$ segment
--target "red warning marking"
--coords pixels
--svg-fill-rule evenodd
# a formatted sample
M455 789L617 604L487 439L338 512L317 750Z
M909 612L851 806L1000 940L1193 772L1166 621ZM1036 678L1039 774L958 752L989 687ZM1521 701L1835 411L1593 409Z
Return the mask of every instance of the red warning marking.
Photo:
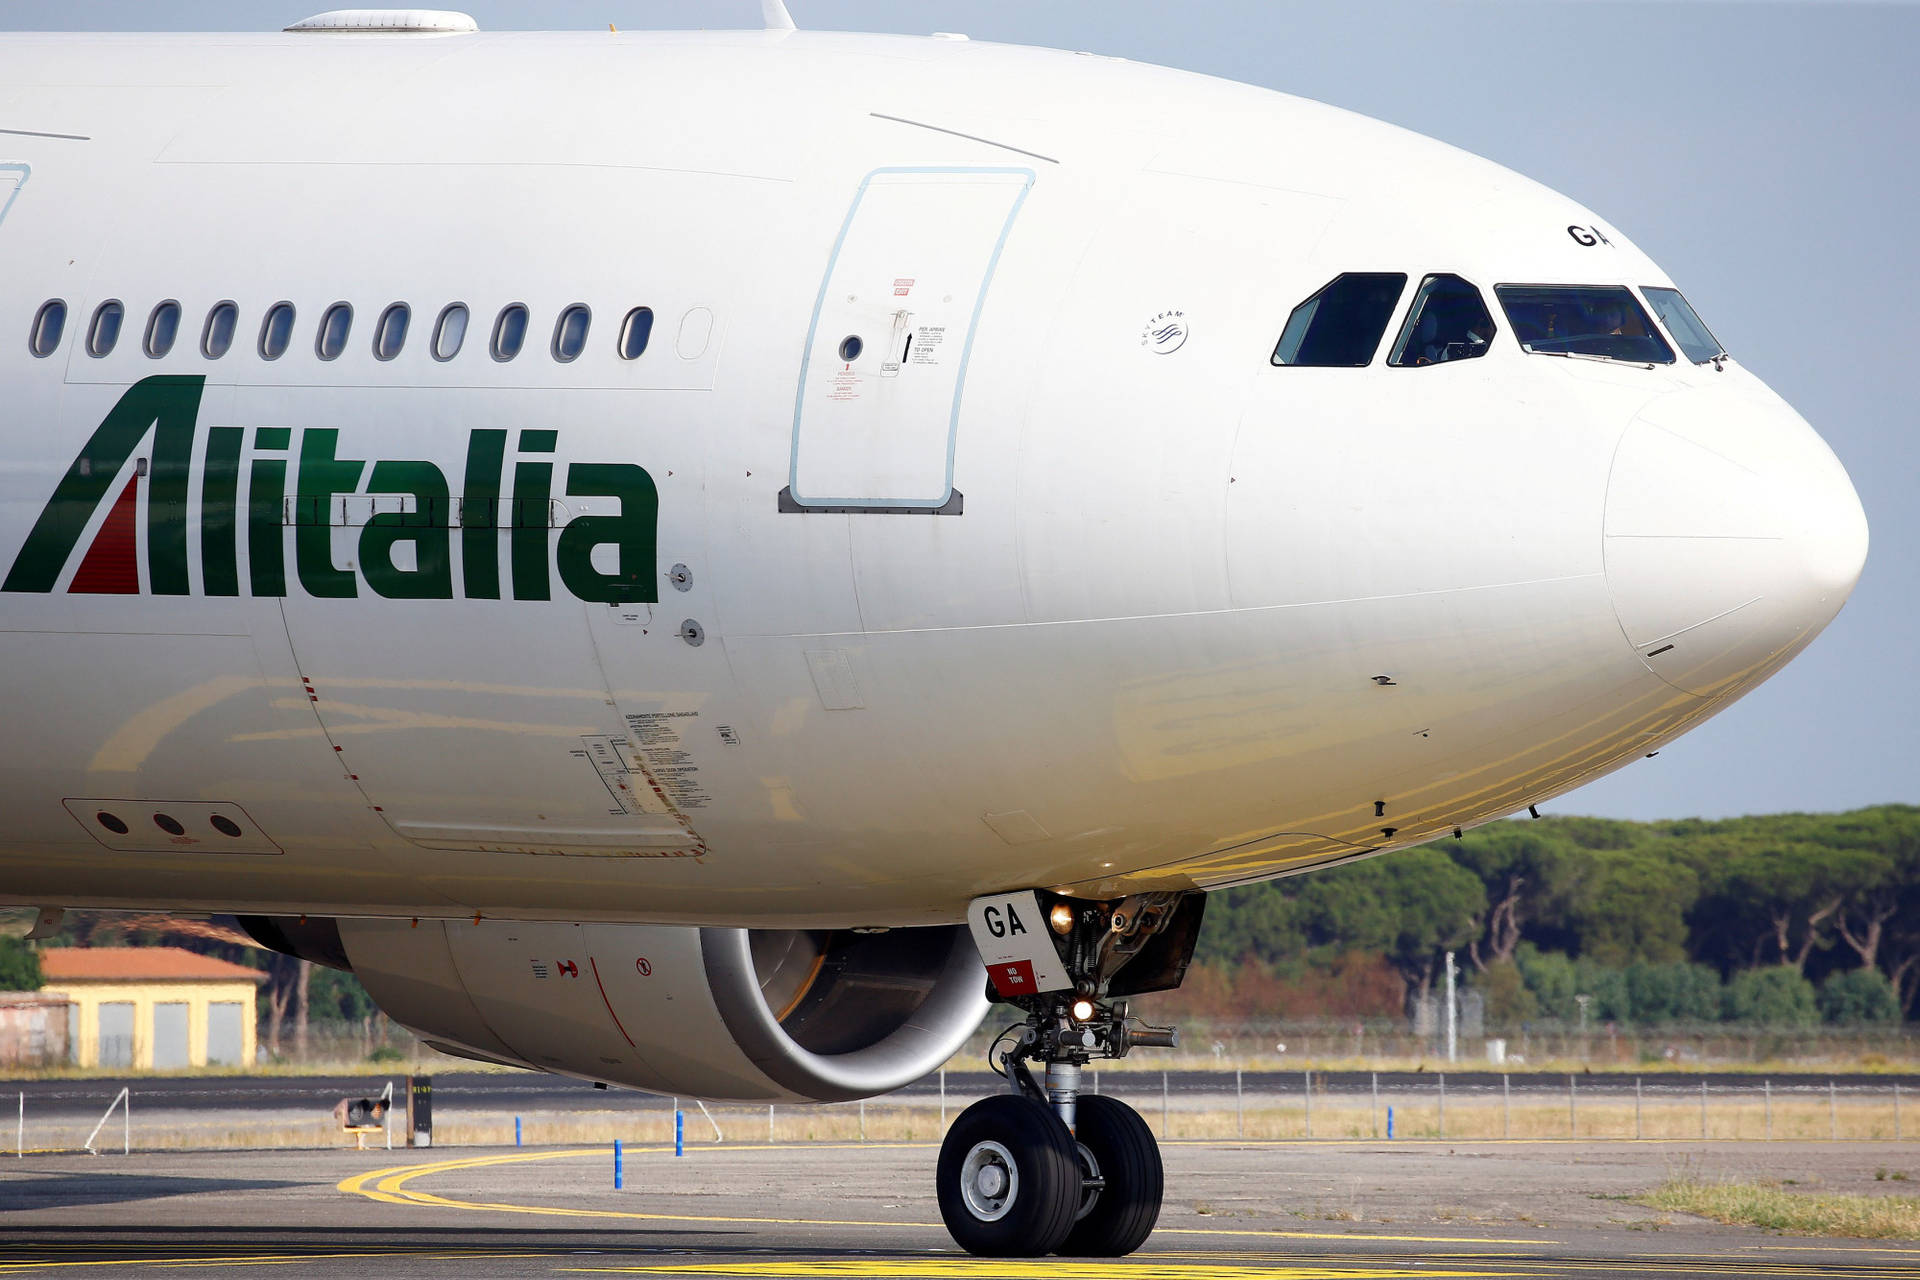
M102 594L137 594L139 590L136 539L139 476L132 476L106 517L76 572L69 589L71 593Z
M996 989L1003 997L1037 992L1037 982L1031 960L1021 960L1010 963L998 964L991 967L990 972Z
M652 972L652 967L648 959L642 957L636 959L636 970L643 977L650 976Z
M570 960L559 961L556 967L560 975L568 977L578 977L578 971L577 964Z
M908 295L916 282L914 278L897 278L894 282L894 296L903 297Z
M631 1047L638 1048L617 1015L605 990L604 984L598 972L596 961L591 956L589 961L592 972L606 1008L616 1027L627 1041Z

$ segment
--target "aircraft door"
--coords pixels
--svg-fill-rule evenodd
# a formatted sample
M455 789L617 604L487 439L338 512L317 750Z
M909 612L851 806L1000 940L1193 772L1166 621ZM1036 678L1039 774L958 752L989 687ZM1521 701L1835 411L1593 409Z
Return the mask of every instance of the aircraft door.
M1002 168L895 168L870 173L856 195L822 281L800 377L788 490L781 496L784 509L958 513L962 502L951 476L954 444L973 334L1002 246L1035 175L1030 170Z

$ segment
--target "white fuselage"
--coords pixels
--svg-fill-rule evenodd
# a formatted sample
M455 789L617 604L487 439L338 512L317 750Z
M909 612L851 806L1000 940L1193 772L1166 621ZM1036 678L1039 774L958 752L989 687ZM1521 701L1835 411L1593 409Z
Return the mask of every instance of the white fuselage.
M1340 272L1454 273L1476 284L1668 285L1668 276L1593 212L1494 165L1400 130L1276 93L1107 59L949 41L788 33L7 38L0 157L22 175L1 224L0 568L13 561L118 404L142 415L37 587L0 593L1 899L19 904L816 926L954 922L978 894L1037 885L1093 896L1244 882L1435 837L1519 810L1647 753L1745 693L1806 645L1844 603L1865 555L1865 524L1844 471L1813 430L1738 362L1647 366L1526 354L1501 323L1486 357L1420 368L1276 368L1269 357L1292 309ZM24 338L44 300L66 301L65 335L41 358ZM530 324L516 359L489 354L496 315L520 303ZM184 318L170 354L142 351L148 315L175 299ZM434 322L454 302L472 317L459 354L435 359ZM232 350L208 359L201 326L223 300L239 311ZM556 322L575 303L592 314L582 354L556 360ZM87 354L90 318L109 299L127 316L111 353ZM375 326L395 301L412 309L398 356L376 359ZM284 300L297 316L285 355L262 358L261 323ZM322 360L316 335L333 303L354 308L344 352ZM638 359L617 350L625 316L646 306L654 327ZM640 472L658 499L654 546L642 546ZM624 578L613 604L577 587Z

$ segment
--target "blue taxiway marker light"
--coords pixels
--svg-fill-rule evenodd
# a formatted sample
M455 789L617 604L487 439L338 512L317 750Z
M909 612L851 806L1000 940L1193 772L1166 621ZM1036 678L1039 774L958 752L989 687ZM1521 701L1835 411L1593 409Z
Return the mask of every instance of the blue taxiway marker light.
M675 1157L684 1157L684 1112L676 1108L675 1115Z
M1386 1137L1389 1141L1394 1138L1394 1111L1393 1107L1389 1106L1386 1112Z
M623 1189L623 1157L621 1141L617 1138L614 1142L613 1155L613 1185L616 1190Z
M515 1146L519 1147L523 1145L522 1138L522 1120L520 1116L515 1116Z

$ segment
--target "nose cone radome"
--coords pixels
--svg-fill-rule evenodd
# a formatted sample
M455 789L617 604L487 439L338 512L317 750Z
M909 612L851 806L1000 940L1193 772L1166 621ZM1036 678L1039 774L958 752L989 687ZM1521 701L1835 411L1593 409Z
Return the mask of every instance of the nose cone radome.
M1796 652L1839 612L1862 571L1868 540L1864 511L1842 466L1810 427L1782 402L1688 390L1656 400L1630 425L1615 456L1605 509L1604 550L1608 583L1622 628L1649 668L1678 689L1705 696L1721 692L1775 659Z

